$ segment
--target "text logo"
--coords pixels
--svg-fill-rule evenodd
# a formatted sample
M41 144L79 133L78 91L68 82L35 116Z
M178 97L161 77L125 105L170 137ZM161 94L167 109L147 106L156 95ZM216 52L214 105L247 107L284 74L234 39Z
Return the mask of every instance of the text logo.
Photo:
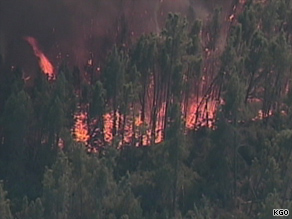
M289 210L287 209L273 209L273 216L289 216Z

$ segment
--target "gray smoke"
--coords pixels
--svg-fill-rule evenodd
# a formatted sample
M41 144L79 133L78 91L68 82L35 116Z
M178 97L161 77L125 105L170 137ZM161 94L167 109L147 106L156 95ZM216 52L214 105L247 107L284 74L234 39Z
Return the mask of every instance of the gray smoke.
M110 49L113 43L123 39L118 39L118 34L124 31L131 36L133 41L143 33L155 32L160 30L163 25L168 12L178 12L193 17L204 19L211 13L214 7L219 6L226 9L232 0L211 0L207 1L201 0L0 0L0 53L6 61L14 65L26 67L38 64L29 45L22 38L26 36L31 36L36 38L41 46L45 54L53 61L54 65L58 65L60 61L65 59L72 63L82 66L90 56L93 56L97 62L103 59L108 49Z

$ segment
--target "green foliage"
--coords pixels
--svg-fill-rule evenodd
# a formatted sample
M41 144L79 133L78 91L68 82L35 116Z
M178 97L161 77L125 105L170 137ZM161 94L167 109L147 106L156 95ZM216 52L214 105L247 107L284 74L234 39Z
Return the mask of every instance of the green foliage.
M0 218L73 218L143 218L147 219L180 218L271 218L273 208L291 208L292 130L291 116L292 93L291 72L292 10L289 1L283 0L274 1L270 0L263 3L248 1L244 6L237 2L232 9L234 14L234 22L222 22L225 9L215 9L208 22L197 20L191 25L180 14L169 13L162 33L145 34L129 47L114 46L104 63L100 63L102 75L94 75L93 66L91 74L82 76L78 68L71 71L65 63L60 66L56 80L50 81L42 74L37 74L33 85L22 80L22 70L0 67L0 177L4 180L10 199L0 183ZM74 127L74 116L77 110L77 97L79 111L87 115L86 123L90 137L86 147L73 141L71 131ZM211 114L207 103L221 103L217 109L214 126L186 128L186 123L193 114ZM106 112L112 115L113 130L109 130L114 137L110 144L104 141L105 117ZM150 132L150 147L141 147ZM164 142L155 143L161 130ZM58 142L63 142L63 148L58 148ZM117 36L122 43L125 36ZM142 122L136 127L138 118Z
M201 201L200 207L198 207L194 202L194 210L191 210L186 214L185 219L196 219L194 218L201 219L209 219L214 218L214 209L211 205L209 200L204 196L203 197Z
M258 218L273 218L272 215L273 209L290 209L292 204L291 201L283 201L279 193L275 190L274 191L268 194L262 205L262 209L258 216Z
M235 72L231 77L228 84L227 85L226 93L224 95L225 99L225 103L223 109L226 114L226 117L229 118L230 113L233 116L230 118L234 118L235 115L235 118L237 114L239 109L242 108L242 104L244 99L244 88L242 82L241 82L239 77L238 77Z
M92 102L90 105L90 115L91 117L102 116L105 112L105 104L106 92L104 88L103 89L103 85L99 80L95 85L93 89L93 93Z
M43 201L45 209L45 218L68 218L68 214L72 187L72 179L71 177L72 173L72 169L70 164L66 156L61 152L60 152L57 159L55 164L53 165L52 169L47 169L44 175L43 188Z
M39 198L38 198L34 201L36 202L32 201L29 204L27 197L24 197L23 202L22 211L16 214L18 218L27 219L43 219L44 217L44 207L43 207L41 199Z
M7 192L6 192L3 187L3 183L4 182L0 181L0 219L11 219L13 218L10 210L10 205L9 200L6 199Z
M171 90L172 95L180 101L182 86L183 76L182 72L183 68L181 57L185 54L186 50L186 40L187 34L186 36L187 21L177 14L173 14L169 13L165 29L163 30L162 35L165 39L165 44L163 45L162 58L161 56L162 62L162 68L168 84L168 89L172 89Z
M261 66L263 61L264 56L266 55L267 39L263 36L262 32L259 31L254 34L251 41L250 48L248 56L246 60L246 68L252 73L256 72Z
M222 8L216 8L214 11L212 19L210 25L210 41L208 46L211 50L215 50L216 48L217 42L219 38L221 25L220 22L221 19L220 19Z
M72 78L72 71L67 68L69 67L65 66L62 66L59 71L54 94L53 99L54 102L58 97L61 103L62 103L61 107L65 114L64 115L64 127L68 128L69 130L73 125L73 120L74 114L76 110L76 104L77 104L75 92L73 85Z
M187 49L188 53L194 55L200 52L201 48L200 47L201 40L200 42L200 34L202 27L202 21L198 20L195 20L194 24L192 26L191 30L189 34L190 39L190 44Z
M242 26L242 31L243 35L242 40L247 43L248 43L251 38L251 37L256 29L257 22L256 21L256 14L254 8L252 4L247 4L247 5L245 8L245 9L241 15L240 13L238 20L239 22Z
M2 124L5 124L5 130L11 134L13 133L13 140L18 140L23 139L24 136L27 131L27 128L30 117L32 114L32 105L31 100L27 93L23 90L16 93L13 92L6 102L3 114L1 120L2 120Z
M123 177L119 183L113 179L112 164L107 162L111 155L106 159L105 158L99 159L93 155L86 154L84 148L79 145L72 144L66 153L59 152L57 160L51 169L47 169L43 180L44 189L42 198L43 202L45 218L96 218L106 218L111 215L115 215L119 218L127 215L131 218L142 218L142 211L138 199L136 199L131 191L131 187L128 178Z
M109 55L108 60L104 73L104 84L106 91L108 99L115 98L119 99L121 95L122 89L124 83L125 77L125 73L127 65L128 59L126 54L125 54L121 51L119 51L117 47L114 47Z

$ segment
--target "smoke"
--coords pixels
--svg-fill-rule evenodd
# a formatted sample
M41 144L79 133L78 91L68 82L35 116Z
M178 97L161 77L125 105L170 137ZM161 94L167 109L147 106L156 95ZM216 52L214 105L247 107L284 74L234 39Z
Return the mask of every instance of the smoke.
M206 19L216 5L224 7L231 2L230 0L220 1L210 0L208 1L202 0L98 0L18 0L0 0L0 54L5 60L13 65L27 66L31 66L37 62L27 42L23 41L23 37L30 36L36 38L39 42L42 51L57 65L64 59L71 63L77 64L80 68L90 56L94 57L95 62L102 61L106 53L112 46L113 42L124 42L123 35L130 36L133 41L143 33L156 32L162 28L168 12L179 12L193 18Z

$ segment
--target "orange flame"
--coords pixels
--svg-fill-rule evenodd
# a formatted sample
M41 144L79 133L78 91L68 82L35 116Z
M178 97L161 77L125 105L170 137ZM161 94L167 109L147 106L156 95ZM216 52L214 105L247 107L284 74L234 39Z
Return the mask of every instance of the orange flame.
M140 116L138 115L134 118L128 118L126 121L123 121L123 116L118 113L116 114L117 120L116 127L118 130L118 125L121 120L126 123L123 137L123 141L119 142L120 147L122 142L126 143L130 143L134 134L136 140L142 137L142 145L150 145L152 136L150 125L150 121L149 116L146 116L146 121L142 122ZM198 125L212 127L218 103L210 100L204 106L204 110L203 110L196 114L198 107L198 103L195 101L192 102L188 108L188 111L186 119L186 127L190 129L194 128ZM75 115L76 122L74 129L75 141L82 142L86 143L90 137L88 131L88 126L86 122L87 118L87 113L81 112ZM113 135L112 130L114 125L113 120L114 115L112 111L103 115L104 125L104 141L110 144L113 140ZM155 137L154 142L159 143L163 141L163 124L165 109L165 102L156 114L158 114L158 118L156 122ZM135 127L132 126L134 120ZM197 121L197 124L194 122ZM196 120L196 116L198 117Z
M39 64L43 72L48 75L50 79L54 78L54 68L53 66L48 59L44 54L39 47L39 45L36 39L32 37L25 37L24 39L30 44L33 49L34 53L39 59Z
M78 142L87 142L89 138L88 128L86 123L87 115L84 113L79 113L81 114L76 114L75 117L76 120L74 130L75 140Z

